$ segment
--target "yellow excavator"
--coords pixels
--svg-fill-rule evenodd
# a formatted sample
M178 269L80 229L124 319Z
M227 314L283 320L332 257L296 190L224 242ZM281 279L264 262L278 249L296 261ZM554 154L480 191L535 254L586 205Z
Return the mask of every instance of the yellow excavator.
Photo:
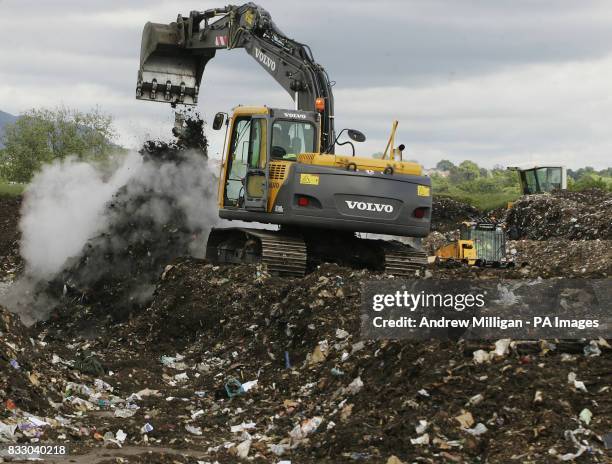
M427 263L426 254L419 249L396 241L359 238L359 232L419 238L429 234L432 206L431 183L419 164L402 160L403 145L395 146L396 121L382 159L356 156L353 142L365 142L365 135L354 129L335 131L332 85L324 68L315 62L308 46L289 38L276 27L267 11L252 3L192 13L169 24L146 23L143 33L136 97L142 100L188 105L196 105L205 66L218 50L243 48L295 99L295 109L237 106L231 115L217 112L212 125L214 130L226 129L225 144L219 182L219 216L224 219L278 225L280 230L249 228L214 228L209 235L206 256L212 263L265 263L270 271L281 275L300 276L321 262L335 262L353 267L385 271L395 275L411 275ZM351 147L351 155L335 154L335 146ZM346 132L348 140L339 138Z

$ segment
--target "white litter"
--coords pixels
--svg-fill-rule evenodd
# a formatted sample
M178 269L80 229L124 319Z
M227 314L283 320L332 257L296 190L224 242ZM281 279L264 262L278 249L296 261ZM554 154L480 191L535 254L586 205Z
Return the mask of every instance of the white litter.
M471 405L476 405L483 401L484 400L484 396L482 394L479 394L472 396L466 404L466 406Z
M348 337L349 335L349 333L345 330L338 328L336 331L336 338L340 339L344 339Z
M363 388L364 384L360 377L357 377L350 383L346 389L347 392L351 394L356 394Z
M313 417L313 418L302 421L301 424L296 425L289 433L292 438L296 440L300 440L317 430L317 429L322 422L324 418L317 416Z
M290 445L282 443L283 444L272 444L268 445L268 449L274 454L278 456L281 456L290 449ZM285 462L287 461L283 461L281 462Z
M245 422L241 423L241 424L233 426L230 427L230 431L233 433L237 433L245 431L254 429L256 425L254 422L244 423Z
M590 424L593 414L589 409L585 408L580 412L579 417L581 421L588 425Z
M239 444L236 448L236 455L241 458L245 458L248 456L252 442L252 440L248 439Z
M115 409L114 416L117 417L124 418L128 418L134 416L136 412L136 409L125 409L117 408L119 409Z
M202 431L200 427L196 427L191 425L186 425L185 428L186 431L194 435L202 435Z
M466 429L466 432L470 433L471 435L478 436L483 434L487 432L488 431L487 427L483 424L482 423L478 423L474 428L470 428Z
M509 348L511 343L511 339L500 339L495 342L495 354L498 356L504 356L509 352Z
M570 372L568 375L568 383L573 384L574 388L578 390L582 391L586 393L588 392L584 382L577 380L576 374L574 372Z
M489 361L490 359L490 353L483 350L478 350L473 353L473 359L476 364L481 364Z
M119 429L116 433L115 438L118 442L122 443L126 440L127 436L127 434L121 429Z
M194 420L201 415L205 414L203 410L199 410L194 412L191 415L192 420Z
M258 380L251 380L253 381L248 381L242 384L242 390L245 392L247 392L258 385Z
M429 425L428 421L426 420L419 420L419 426L418 424L415 428L416 433L419 435L423 434L427 429Z
M429 434L425 433L425 434L415 439L410 439L412 445L428 445L429 443Z

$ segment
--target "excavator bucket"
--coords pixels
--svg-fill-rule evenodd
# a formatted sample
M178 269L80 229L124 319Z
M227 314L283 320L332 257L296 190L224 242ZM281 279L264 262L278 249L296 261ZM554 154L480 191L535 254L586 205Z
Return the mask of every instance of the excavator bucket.
M197 105L199 87L205 65L215 54L215 49L199 50L184 48L184 23L159 24L148 22L144 28L142 38L140 61L136 94L136 99L155 101L174 104Z

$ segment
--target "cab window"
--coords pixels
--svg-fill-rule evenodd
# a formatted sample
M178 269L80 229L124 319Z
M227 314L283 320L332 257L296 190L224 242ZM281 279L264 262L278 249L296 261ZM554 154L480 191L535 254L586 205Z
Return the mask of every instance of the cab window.
M539 168L537 171L537 178L539 186L541 191L545 192L549 192L555 189L561 189L561 168Z
M272 130L271 155L272 159L280 159L292 161L297 159L298 154L303 153L314 152L315 140L315 127L312 123L300 121L278 120L274 122Z
M264 169L266 164L266 147L265 143L266 133L266 121L260 118L252 119L251 127L251 131L249 147L249 167L253 169Z
M226 181L226 200L229 205L237 205L239 198L244 195L243 188L243 180L246 174L247 168L251 130L251 117L238 118L235 123L235 127L233 131L232 138L229 163L229 172Z
M524 193L529 194L537 193L538 187L534 170L528 170L521 173L523 177L524 181L525 191Z

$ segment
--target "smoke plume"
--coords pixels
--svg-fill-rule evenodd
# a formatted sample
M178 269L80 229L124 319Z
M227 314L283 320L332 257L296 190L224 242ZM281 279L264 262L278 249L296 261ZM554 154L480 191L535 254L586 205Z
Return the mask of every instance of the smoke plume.
M115 171L110 173L100 167L72 158L45 166L41 172L35 176L25 193L21 214L20 228L22 233L21 254L26 264L26 272L34 278L47 279L55 275L63 266L67 258L78 255L87 241L96 233L104 228L109 218L105 211L105 207L118 190L142 169L142 159L137 153L131 152L119 161Z
M111 314L115 319L121 319L147 302L164 267L180 255L204 256L207 235L217 220L216 196L217 178L209 167L206 152L206 140L198 123L195 149L182 143L147 143L140 153L133 152L115 157L113 166L100 166L73 159L48 165L34 178L25 195L20 226L22 231L21 252L26 264L24 274L3 299L2 303L22 316L23 321L30 322L46 318L56 305L86 305Z

